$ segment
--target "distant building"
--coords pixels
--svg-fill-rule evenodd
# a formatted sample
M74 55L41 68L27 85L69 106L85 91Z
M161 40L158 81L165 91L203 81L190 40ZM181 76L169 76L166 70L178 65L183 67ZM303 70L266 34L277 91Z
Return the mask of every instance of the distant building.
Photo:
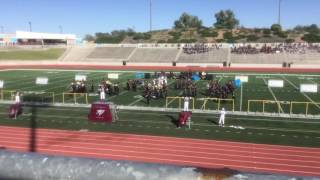
M4 46L23 45L56 45L58 44L73 45L77 43L77 39L76 35L72 34L58 34L44 33L32 32L20 31L16 31L16 33L14 34L0 34L0 46Z

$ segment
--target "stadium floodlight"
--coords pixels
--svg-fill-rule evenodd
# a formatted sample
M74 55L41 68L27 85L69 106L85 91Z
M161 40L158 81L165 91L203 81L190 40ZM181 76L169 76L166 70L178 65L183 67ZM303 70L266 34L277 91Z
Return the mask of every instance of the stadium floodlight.
M63 29L62 25L59 25L60 34L63 34Z
M152 0L150 0L150 34L152 31Z
M279 2L278 7L278 24L281 25L281 4L282 0L278 0L278 4Z
M32 32L32 22L30 21L28 22L29 26L29 31Z

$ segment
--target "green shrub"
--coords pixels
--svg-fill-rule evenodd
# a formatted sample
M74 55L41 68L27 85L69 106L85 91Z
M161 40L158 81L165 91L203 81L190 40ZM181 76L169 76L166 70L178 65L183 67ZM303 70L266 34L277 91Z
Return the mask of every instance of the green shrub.
M160 40L159 40L156 42L161 44L162 43L166 43L166 41L162 39Z
M233 35L231 31L228 31L223 34L223 38L226 40L231 39L233 39Z
M263 32L264 35L270 35L271 34L271 30L269 29L264 29Z
M147 40L151 39L151 34L149 33L136 33L135 35L134 33L133 39L136 40Z
M172 38L170 39L169 40L168 38L167 43L178 43L180 42L176 39Z
M206 29L201 29L199 32L199 33L201 36L202 37L217 37L218 36L218 32L211 30L208 28L204 28Z
M285 32L278 32L276 35L281 38L287 38L288 36L289 35Z
M224 39L216 39L216 42L219 43L225 42Z
M248 36L247 37L247 41L252 42L254 42L258 40L260 38L255 35L250 35Z
M292 43L296 40L292 39L286 39L285 42L288 43Z
M320 35L314 34L305 34L302 39L307 42L309 43L313 43L320 42Z
M183 43L193 43L197 42L197 39L182 39L178 42Z

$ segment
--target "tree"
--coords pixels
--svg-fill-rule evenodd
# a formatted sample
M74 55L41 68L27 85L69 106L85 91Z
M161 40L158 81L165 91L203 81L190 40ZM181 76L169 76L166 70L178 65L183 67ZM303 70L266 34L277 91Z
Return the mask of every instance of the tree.
M305 34L302 38L303 40L309 43L315 43L320 42L320 35L314 34Z
M89 34L86 34L84 38L84 40L87 40L85 41L91 42L95 41L95 37Z
M215 14L216 22L214 25L216 28L223 29L223 28L228 29L232 29L239 25L239 21L240 20L236 19L234 12L231 10L221 10L221 11Z
M305 29L308 33L312 34L316 34L320 33L320 31L317 25L315 24L311 24L313 25L307 26L306 25Z
M187 13L183 13L180 17L179 19L174 22L174 28L179 29L195 28L199 28L202 27L202 21L196 16L191 15Z
M270 29L272 30L270 31L272 31L276 34L280 33L282 30L282 28L280 24L273 24Z

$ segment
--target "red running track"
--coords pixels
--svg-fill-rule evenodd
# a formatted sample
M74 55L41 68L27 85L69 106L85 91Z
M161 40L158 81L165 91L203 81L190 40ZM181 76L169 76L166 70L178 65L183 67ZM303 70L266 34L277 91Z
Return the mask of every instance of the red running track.
M27 64L5 65L0 65L0 69L73 69L80 70L78 69L99 70L135 70L158 71L198 71L231 72L266 72L289 73L320 73L320 68L294 68L260 67L226 67L210 66L206 67L194 66L155 66L129 66L107 65L95 65L71 64L36 64L37 62L34 64Z
M188 166L208 168L228 168L243 171L276 173L292 175L315 176L320 176L320 148L309 148L269 145L208 140L202 140L166 137L126 134L95 132L86 132L44 129L36 129L36 152L45 154L108 159L117 160L125 160ZM29 151L31 134L31 129L24 128L0 126L0 146L10 150L25 152Z

